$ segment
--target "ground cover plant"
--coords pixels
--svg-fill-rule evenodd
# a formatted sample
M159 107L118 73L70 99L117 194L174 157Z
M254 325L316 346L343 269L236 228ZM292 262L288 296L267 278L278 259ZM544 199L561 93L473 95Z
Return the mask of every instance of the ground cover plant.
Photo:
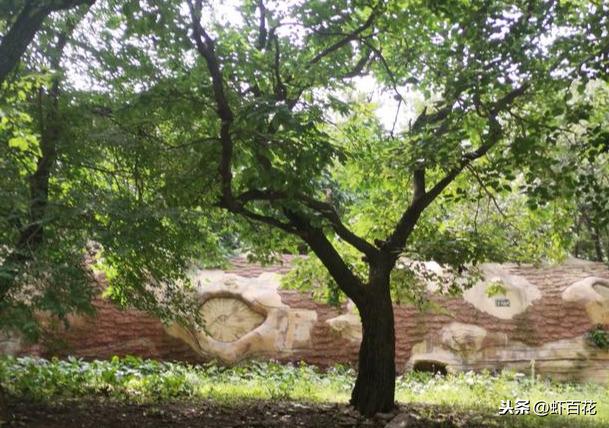
M221 408L237 409L249 406L264 406L274 415L268 420L274 423L280 422L274 403L283 402L283 412L289 415L289 409L316 411L338 409L337 413L345 412L344 407L332 407L339 403L346 403L355 378L354 370L345 366L336 366L324 370L305 364L280 364L276 362L249 362L233 367L225 367L212 363L194 365L146 360L133 357L114 358L110 361L84 361L73 357L66 360L6 357L0 360L0 376L13 400L28 403L35 407L51 403L86 403L90 407L135 406L148 416L170 414L173 406L197 406L191 403L210 403ZM396 397L402 408L416 412L421 421L438 422L437 415L444 412L453 418L443 421L448 424L471 423L486 426L600 426L609 424L609 387L593 384L576 384L551 382L508 371L496 374L467 372L443 376L420 372L408 372L398 377L396 384ZM497 416L501 400L518 399L550 402L558 400L593 400L597 402L596 416Z

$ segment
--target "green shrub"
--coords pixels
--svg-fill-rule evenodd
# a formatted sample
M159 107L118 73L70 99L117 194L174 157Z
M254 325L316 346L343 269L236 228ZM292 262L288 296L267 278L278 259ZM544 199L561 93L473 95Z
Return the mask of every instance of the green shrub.
M588 332L588 338L592 343L595 346L601 349L609 349L609 331L606 330L602 324L597 326Z

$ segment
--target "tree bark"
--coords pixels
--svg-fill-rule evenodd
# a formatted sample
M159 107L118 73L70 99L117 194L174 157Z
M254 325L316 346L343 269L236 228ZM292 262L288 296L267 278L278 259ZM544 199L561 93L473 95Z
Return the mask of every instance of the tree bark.
M34 2L28 1L21 12L18 16L16 21L2 40L0 44L0 83L2 82L18 62L37 32L41 27L44 20L51 12L51 8L47 6L37 6Z
M8 409L6 400L6 396L2 384L0 384L0 426L1 426L7 423L9 418Z
M596 254L597 261L602 262L604 262L604 253L601 241L601 235L598 226L595 224L591 226L592 231L592 235L594 242Z
M45 19L51 12L68 9L84 4L92 5L95 0L58 0L36 1L28 0L12 25L0 42L0 84L4 81L8 75L15 67L41 27Z
M396 370L395 363L395 339L394 316L389 287L389 269L383 269L380 273L371 275L371 282L367 288L367 297L358 307L362 321L363 335L359 353L358 374L350 402L362 415L370 417L377 413L386 413L394 409L395 405L394 399Z

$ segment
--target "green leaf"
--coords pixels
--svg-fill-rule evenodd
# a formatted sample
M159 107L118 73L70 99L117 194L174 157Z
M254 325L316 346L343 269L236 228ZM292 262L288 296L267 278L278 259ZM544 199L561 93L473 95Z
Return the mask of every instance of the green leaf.
M30 144L27 138L19 136L15 137L13 137L9 139L8 143L8 147L15 148L21 151L25 151L29 149Z

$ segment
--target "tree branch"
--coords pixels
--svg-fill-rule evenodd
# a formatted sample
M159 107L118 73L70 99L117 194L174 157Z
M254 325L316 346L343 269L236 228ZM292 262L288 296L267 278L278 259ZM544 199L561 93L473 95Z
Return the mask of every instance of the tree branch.
M356 305L360 305L365 299L365 289L361 280L355 275L336 250L327 238L321 229L311 226L308 222L295 212L286 211L286 214L294 225L301 231L299 235L308 245L321 261L340 288Z
M358 38L360 34L372 26L377 16L379 11L379 7L382 2L380 2L373 10L370 14L366 21L360 26L352 32L348 34L342 39L336 42L319 53L310 60L309 61L309 65L313 65L317 63L330 54L340 49Z
M212 80L213 93L218 115L221 121L220 139L222 146L222 152L219 170L222 186L222 198L217 204L221 207L250 219L273 226L287 232L301 237L321 260L341 289L355 302L363 302L364 288L362 282L351 270L325 235L323 229L312 226L305 216L293 210L284 207L283 212L288 221L282 221L271 215L265 215L246 209L246 203L254 201L273 201L294 198L306 207L319 213L328 221L337 235L365 254L374 258L380 252L375 247L349 230L341 221L333 206L302 195L289 195L283 191L250 189L235 197L232 192L232 178L231 163L233 144L230 129L234 117L225 93L225 85L218 59L215 53L214 41L201 25L202 0L188 0L192 23L193 37L197 51L204 58ZM287 88L281 78L279 44L276 36L265 34L266 42L274 41L275 54L273 68L275 84L274 95L278 101L286 101L290 109L294 107L303 89L295 97L288 99ZM317 63L324 57L341 48L371 26L377 13L375 8L365 23L344 39L327 48L310 61L309 65ZM264 5L259 1L261 16L260 28L262 33L266 32L266 24L261 20L265 14ZM369 56L365 56L356 63L355 71L359 72L366 64ZM272 165L262 163L263 168L272 169ZM270 133L274 131L271 126Z
M261 50L265 47L267 39L266 20L266 9L263 0L258 0L258 8L260 12L259 25L259 32L257 44L257 49Z
M395 258L399 257L409 236L412 232L421 214L461 172L464 168L477 159L485 155L501 138L503 131L496 117L501 112L505 110L519 97L525 94L530 85L526 82L512 90L495 102L489 110L489 132L483 144L476 150L463 154L458 165L450 170L429 191L421 192L421 177L418 178L419 184L415 176L415 189L419 187L409 206L402 215L392 233L382 246L380 250L390 253Z
M17 17L15 22L2 39L0 46L0 84L4 81L9 73L12 71L41 27L45 19L51 12L68 9L85 4L92 5L96 0L60 0L40 1L28 0L23 8Z
M274 90L275 94L275 99L279 101L285 101L287 97L287 89L281 77L280 68L280 53L279 44L277 36L274 33L272 39L273 40L275 52L274 59L274 65L273 65L275 77L275 86Z
M423 197L426 193L425 186L425 169L423 165L413 171L413 199L419 199Z
M221 180L221 185L222 199L225 205L230 206L234 203L232 192L232 173L231 168L233 148L233 143L230 131L230 127L233 121L234 116L227 99L224 89L224 81L218 60L216 55L214 42L201 25L200 21L201 17L202 4L202 0L188 0L189 7L192 21L193 37L198 51L206 61L207 67L212 79L212 84L214 97L217 109L217 113L221 120L220 139L222 147L221 153L221 157L218 170Z
M468 164L466 167L468 171L470 171L478 183L481 189L488 197L495 207L497 211L503 218L506 222L506 224L514 230L520 232L519 228L514 225L510 220L508 216L499 205L498 201L492 193L487 187L472 164Z
M279 220L273 217L263 215L247 210L243 208L239 208L236 212L246 217L256 221L261 222L280 229L288 233L293 234L297 234L298 230L290 223L286 223Z
M368 63L370 59L371 55L371 50L366 50L366 53L362 55L358 61L355 65L354 68L342 76L344 78L352 78L361 75L364 69Z
M331 204L313 199L313 198L302 196L302 198L307 206L320 214L330 222L330 224L338 236L367 256L369 260L374 260L382 253L373 245L347 228L341 220L340 217L335 209Z
M371 261L380 255L380 251L370 243L347 228L341 220L336 210L331 204L317 200L311 197L300 194L296 194L291 196L302 202L309 208L322 215L325 219L329 221L331 227L339 237L367 256ZM267 190L266 191L254 189L251 189L242 193L236 198L241 205L251 201L273 201L286 199L290 196L286 192Z

